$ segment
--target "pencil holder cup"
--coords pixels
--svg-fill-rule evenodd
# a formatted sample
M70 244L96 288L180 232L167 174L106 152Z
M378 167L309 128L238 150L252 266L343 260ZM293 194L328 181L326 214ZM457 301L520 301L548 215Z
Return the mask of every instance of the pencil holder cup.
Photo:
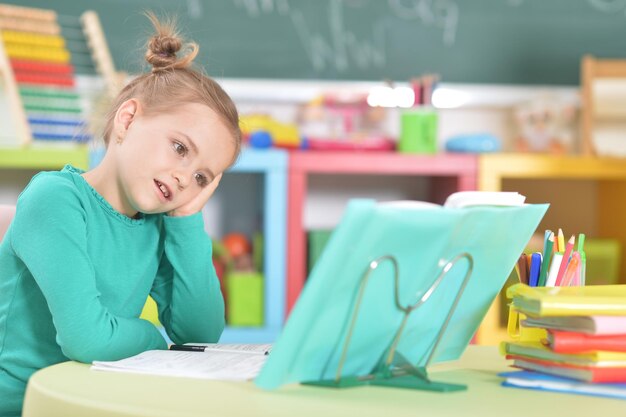
M228 324L231 326L263 326L263 275L257 272L232 272L228 274L226 281L228 298L227 307Z
M397 148L399 152L404 153L429 154L437 153L437 133L438 117L436 112L432 109L417 109L415 110L408 110L402 113L401 118L401 124L400 137Z

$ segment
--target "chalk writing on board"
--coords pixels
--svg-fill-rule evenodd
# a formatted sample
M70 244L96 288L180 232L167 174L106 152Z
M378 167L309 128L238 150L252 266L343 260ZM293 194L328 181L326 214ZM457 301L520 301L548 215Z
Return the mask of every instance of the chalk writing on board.
M609 13L613 13L622 12L626 15L626 0L586 0L590 6L598 11ZM510 6L521 6L525 0L507 0L507 4Z
M490 13L493 5L502 16L502 22L513 15L527 16L529 23L544 10L534 0L495 0L485 1L483 6L469 7L470 1L451 0L243 0L232 0L232 5L240 11L240 17L262 21L267 17L285 26L284 36L295 41L284 42L286 47L297 48L301 51L302 61L296 58L292 61L327 77L366 72L370 74L388 73L397 68L399 63L407 63L409 58L399 57L399 39L410 41L417 38L422 46L427 36L429 50L424 52L423 56L433 56L433 62L442 56L465 55L455 47L463 40L471 39L484 31L480 22L480 13ZM624 16L626 12L626 0L579 0L583 8L597 14L611 14ZM563 10L554 12L550 6L545 9L552 13L567 13L569 0L561 0L558 4L563 5ZM187 0L188 8L199 8L196 2L207 4L206 0ZM536 27L542 27L541 19L537 19ZM519 46L515 46L509 56L513 56ZM407 48L417 56L415 49ZM506 12L505 8L511 8L511 13ZM523 38L519 44L525 43Z
M444 45L451 46L455 43L459 17L459 8L455 1L448 0L388 0L389 7L396 17L403 19L416 20L427 26L433 26L442 29Z
M597 10L608 13L613 13L622 12L626 15L626 0L588 0L590 5Z
M203 15L203 8L202 3L198 0L188 0L186 1L187 7L187 13L190 18L195 20L199 20L202 19Z
M288 15L290 11L290 6L288 0L233 0L236 6L245 10L250 17L257 17L263 14L276 13L280 15Z
M311 64L316 71L322 71L331 68L340 72L345 72L352 66L362 69L375 68L383 68L387 65L386 48L386 32L391 29L386 27L389 23L382 20L373 22L367 39L360 37L345 25L344 10L348 9L352 10L367 7L370 0L328 0L326 14L329 27L329 32L316 30L318 23L306 18L305 13L287 0L234 0L234 4L252 18L256 18L270 14L283 16L291 21L297 36ZM417 21L426 26L430 26L442 29L442 40L445 46L452 46L455 41L459 16L458 5L453 0L388 0L387 4L394 17L406 20Z
M360 39L352 32L345 27L343 16L343 5L341 0L330 0L328 12L330 30L328 34L314 31L315 23L307 20L300 10L293 10L290 16L302 45L313 66L317 70L325 70L329 64L339 71L345 71L349 68L351 63L355 63L358 68L365 69L372 67L384 68L386 64L385 37L384 29L380 24L376 24L372 27L371 40Z

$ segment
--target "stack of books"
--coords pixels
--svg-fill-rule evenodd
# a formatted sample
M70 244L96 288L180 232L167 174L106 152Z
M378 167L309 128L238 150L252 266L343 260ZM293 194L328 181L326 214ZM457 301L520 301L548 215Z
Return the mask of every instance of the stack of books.
M503 342L501 349L506 358L513 360L513 366L522 370L501 374L505 379L502 385L516 387L602 396L626 399L626 285L589 286L585 287L532 287L522 284L517 284L507 289L507 296L512 299L511 309L521 315L519 338L514 342Z

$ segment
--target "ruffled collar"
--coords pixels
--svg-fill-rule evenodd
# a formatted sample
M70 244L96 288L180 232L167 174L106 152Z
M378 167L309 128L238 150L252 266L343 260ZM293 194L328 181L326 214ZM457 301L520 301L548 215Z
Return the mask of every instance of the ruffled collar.
M67 172L76 175L82 183L92 194L98 202L109 214L126 224L134 226L142 225L145 221L145 214L139 213L139 218L131 218L121 213L112 207L109 202L88 183L81 174L85 172L84 170L77 168L67 163L61 172Z

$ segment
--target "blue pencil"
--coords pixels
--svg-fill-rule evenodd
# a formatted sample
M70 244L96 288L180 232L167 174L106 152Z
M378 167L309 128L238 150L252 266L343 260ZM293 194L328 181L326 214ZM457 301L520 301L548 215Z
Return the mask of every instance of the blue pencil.
M536 287L538 283L542 262L542 254L539 252L534 252L531 257L531 261L529 279L529 286Z

